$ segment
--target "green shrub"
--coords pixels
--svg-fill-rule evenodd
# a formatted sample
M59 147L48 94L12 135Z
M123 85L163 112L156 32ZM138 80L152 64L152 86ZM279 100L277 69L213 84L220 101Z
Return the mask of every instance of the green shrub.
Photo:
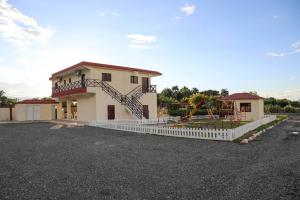
M279 105L273 105L269 104L265 106L265 112L275 113L279 113L283 111Z
M284 112L287 113L295 113L295 108L289 105L288 105L284 107Z
M171 116L182 116L186 115L188 111L186 110L180 110L176 109L178 110L168 110L168 114Z
M195 115L207 115L208 113L206 109L202 109L198 110L198 111L193 114Z

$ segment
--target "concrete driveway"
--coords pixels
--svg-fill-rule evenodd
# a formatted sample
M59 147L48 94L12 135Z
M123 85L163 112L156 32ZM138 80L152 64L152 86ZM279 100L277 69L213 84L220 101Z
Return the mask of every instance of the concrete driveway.
M258 137L255 141L245 145L227 142L220 142L137 134L103 129L92 127L81 127L54 129L49 129L54 125L49 123L23 124L0 124L0 199L206 199L300 199L300 136L291 132L300 132L300 117L296 116Z

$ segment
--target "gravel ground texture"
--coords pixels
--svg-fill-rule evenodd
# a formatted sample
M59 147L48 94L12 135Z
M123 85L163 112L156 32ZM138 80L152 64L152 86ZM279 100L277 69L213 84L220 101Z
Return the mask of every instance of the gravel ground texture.
M257 199L283 199L300 200L300 135L291 132L300 132L300 116L292 116L289 120L268 131L249 144L242 145L238 143L210 141L159 136L124 132L92 127L75 127L69 128L65 126L59 129L49 129L54 125L50 123L0 124L0 199L134 199L228 199L232 200Z

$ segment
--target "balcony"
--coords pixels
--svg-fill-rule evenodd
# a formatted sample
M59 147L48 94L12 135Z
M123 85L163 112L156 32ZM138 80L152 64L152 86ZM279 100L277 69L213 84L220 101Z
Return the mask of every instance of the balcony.
M76 94L87 93L87 87L100 87L103 89L104 86L108 84L104 84L102 83L104 82L99 79L83 79L85 80L80 80L65 84L57 86L52 88L52 97L58 97L71 95ZM156 85L150 85L150 86L148 89L147 93L156 93Z

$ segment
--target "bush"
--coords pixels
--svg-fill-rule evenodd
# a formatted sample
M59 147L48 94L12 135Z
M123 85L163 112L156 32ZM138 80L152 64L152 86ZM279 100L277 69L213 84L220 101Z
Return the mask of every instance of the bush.
M182 116L186 115L188 111L186 110L168 110L168 114L171 116Z
M193 114L195 115L208 115L208 113L206 109L202 109L198 110L198 111Z
M295 113L295 108L289 105L288 105L284 107L284 112L287 113Z
M190 112L191 111L185 110L187 109L180 110L176 109L178 110L168 110L168 114L171 116L183 116ZM208 113L206 109L201 109L197 111L192 115L208 115ZM216 114L218 113L213 113Z
M274 113L278 113L282 112L282 110L280 106L278 105L273 105L269 104L265 106L265 112L269 113L267 112Z

